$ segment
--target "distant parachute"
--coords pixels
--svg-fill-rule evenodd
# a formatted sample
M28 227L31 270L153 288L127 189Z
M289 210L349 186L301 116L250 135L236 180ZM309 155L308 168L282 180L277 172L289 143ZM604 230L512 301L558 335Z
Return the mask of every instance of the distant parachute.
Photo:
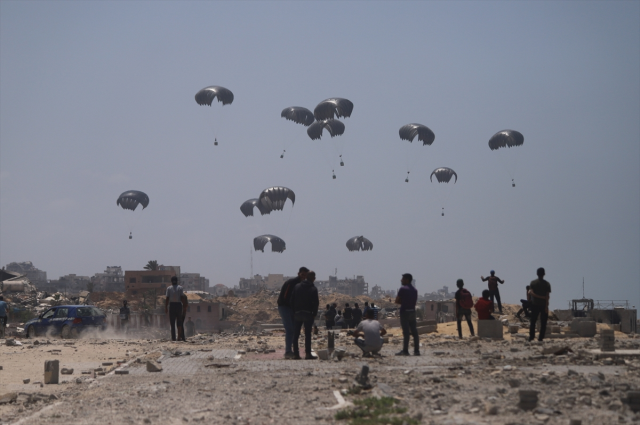
M519 146L523 145L524 141L524 136L520 132L513 130L503 130L498 132L492 136L488 143L491 150L495 150L506 147L510 148L511 147Z
M132 190L124 192L118 197L117 201L117 205L122 207L124 209L135 211L138 205L142 205L143 209L147 207L149 203L149 199L148 195L140 191Z
M435 135L431 129L424 125L420 124L413 123L402 126L399 130L399 135L402 140L406 140L412 142L416 136L418 136L418 140L423 142L423 145L431 145L435 139Z
M206 105L211 106L213 100L217 97L218 101L225 105L230 104L234 101L234 96L232 92L224 87L218 86L209 86L202 89L196 93L195 98L196 102L201 106Z
M524 137L520 132L506 129L498 132L492 136L488 143L491 150L494 151L504 148L509 148L523 145L524 141ZM515 187L514 177L516 168L515 161L517 158L517 154L508 153L504 158L505 166L512 180L512 187Z
M272 252L277 252L282 253L286 249L286 245L285 241L278 237L273 235L266 234L261 236L255 237L253 241L255 250L264 252L264 248L268 242L271 242Z
M435 169L431 174L430 179L433 183L432 177L435 175L438 182L441 183L449 183L451 177L455 176L454 184L457 182L457 175L455 171L449 168L445 167Z
M346 245L349 251L368 251L373 249L373 245L371 241L366 238L360 236L358 237L354 237L349 239L346 243Z
M325 128L328 131L332 137L338 136L343 134L345 130L345 125L341 121L334 119L328 119L324 121L317 121L312 124L308 127L307 132L308 136L313 140L321 139L322 133Z
M259 197L259 201L261 205L260 213L267 214L274 210L283 210L285 204L287 199L291 199L292 205L295 204L295 193L290 189L285 187L278 186L272 187L263 190Z
M314 115L309 109L302 107L287 107L281 112L281 116L298 124L301 124L305 126L309 126L315 121Z
M352 102L343 98L329 98L319 103L314 110L314 117L319 121L343 117L350 117L354 106Z
M243 213L245 217L253 216L253 210L256 206L262 215L269 214L267 213L257 197L246 201L241 205L240 209L242 213Z

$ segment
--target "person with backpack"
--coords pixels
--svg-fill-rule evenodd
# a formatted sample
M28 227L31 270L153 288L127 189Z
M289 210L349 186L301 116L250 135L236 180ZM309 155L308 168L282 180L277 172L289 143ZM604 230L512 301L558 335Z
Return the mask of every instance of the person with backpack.
M458 279L456 284L459 289L456 292L454 297L456 301L456 311L457 327L459 338L462 339L461 320L463 316L464 316L469 327L471 336L474 336L474 328L471 319L471 309L474 305L471 293L466 289L464 287L463 279Z
M349 329L353 327L353 310L349 305L349 303L346 303L343 311L343 315L344 321L346 325Z

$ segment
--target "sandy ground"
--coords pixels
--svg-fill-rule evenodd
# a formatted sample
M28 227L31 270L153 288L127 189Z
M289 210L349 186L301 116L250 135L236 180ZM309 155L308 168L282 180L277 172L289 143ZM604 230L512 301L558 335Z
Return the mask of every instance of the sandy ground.
M589 350L599 347L597 338L579 338L530 344L522 338L508 336L502 341L459 339L454 324L439 324L439 333L421 336L421 357L399 357L394 355L401 347L400 329L390 329L390 343L385 345L382 358L363 360L358 349L344 333L336 340L336 347L346 348L348 355L341 361L283 360L284 337L280 334L197 335L184 344L155 339L91 338L70 341L51 338L33 346L33 340L19 339L23 346L9 347L0 339L0 395L16 393L17 401L0 405L0 424L88 424L92 423L131 424L164 423L266 424L347 423L334 420L335 411L326 409L339 403L333 392L355 387L354 379L364 363L369 364L373 389L343 396L348 401L368 396L393 396L408 410L407 415L425 424L568 424L570 419L581 419L583 424L640 423L640 414L631 411L625 402L628 390L640 391L640 357L596 359ZM36 382L43 380L44 360L60 359L61 367L74 367L73 375L61 375L59 385L22 384L26 377ZM537 410L525 411L518 408L518 392L521 388L539 391ZM617 349L639 350L640 340L618 335ZM157 373L146 372L145 364L134 362L138 359L157 358L165 370ZM105 366L107 374L93 378L80 372L101 367L103 362L113 362L114 366ZM550 346L569 347L572 351L565 355L541 354ZM129 360L122 369L129 371L125 376L110 373L118 360ZM327 346L323 333L314 340L314 350Z

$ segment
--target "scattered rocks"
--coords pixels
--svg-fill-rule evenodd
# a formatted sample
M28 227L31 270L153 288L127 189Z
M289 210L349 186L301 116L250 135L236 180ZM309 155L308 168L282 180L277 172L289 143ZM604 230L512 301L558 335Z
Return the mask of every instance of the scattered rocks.
M28 379L23 379L23 382L24 384L28 384L30 382L30 378L26 378Z
M163 370L161 365L157 362L153 360L148 360L146 363L146 368L148 372L160 372Z
M519 390L518 395L519 393L519 402L518 407L524 410L533 410L537 406L538 400L538 391L532 390Z
M72 368L62 368L60 371L61 374L66 375L72 375L74 373L74 369Z

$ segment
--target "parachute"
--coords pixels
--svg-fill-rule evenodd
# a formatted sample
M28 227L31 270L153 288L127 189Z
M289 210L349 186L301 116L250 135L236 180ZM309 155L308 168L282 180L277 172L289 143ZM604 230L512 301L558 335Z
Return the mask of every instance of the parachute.
M287 107L281 112L281 116L298 124L301 124L308 127L314 122L314 115L309 109L302 107Z
M435 169L430 176L430 181L433 182L433 177L435 174L438 183L449 183L452 177L455 177L454 184L457 182L457 175L455 171L449 168L445 167ZM442 216L444 216L444 205L449 191L443 190L438 190L438 196L440 200L442 208Z
M292 205L295 204L295 193L290 189L285 187L277 186L268 188L262 191L259 197L259 201L261 205L260 211L263 215L269 213L274 210L283 210L285 204L287 199L292 200Z
M451 177L455 176L454 184L457 182L457 175L455 171L449 168L445 167L441 167L436 169L432 172L430 177L430 181L433 182L432 177L435 175L438 182L441 183L449 183Z
M417 135L419 141L423 141L423 146L429 146L435 141L435 133L425 125L414 123L403 125L399 130L400 139L412 142ZM407 175L404 182L409 182L410 169L413 168L418 157L413 151L409 150L408 144L404 149L405 151L407 166Z
M350 117L354 106L352 102L343 98L329 98L319 103L314 110L314 117L319 121L343 117Z
M243 213L245 217L253 216L253 207L257 207L261 214L262 215L268 214L260 202L258 198L254 198L248 200L243 203L240 207L241 212Z
M524 141L524 137L520 132L513 130L502 130L493 135L489 141L489 146L491 150L495 150L506 147L510 148L515 146L519 146L523 145Z
M117 205L122 207L123 209L127 209L133 211L141 204L144 210L148 206L149 202L149 197L144 192L133 190L124 192L118 197L117 201Z
M346 245L349 251L368 251L373 249L373 245L371 241L366 238L362 236L357 236L347 240Z
M206 105L211 106L213 99L217 97L218 101L225 105L230 104L234 101L234 96L232 92L224 87L218 86L209 86L202 89L196 93L195 98L196 102L201 106Z
M277 252L282 253L286 249L286 245L285 241L278 237L273 235L265 234L254 238L253 242L255 250L264 252L264 248L268 242L271 242L272 252Z
M307 132L308 136L313 140L321 139L322 133L325 128L332 137L338 136L343 134L345 130L345 125L341 121L334 119L328 119L323 121L317 121L312 124L308 127Z
M435 139L435 135L431 129L421 124L417 124L413 123L402 126L399 130L399 135L402 140L406 140L412 142L416 136L418 136L418 140L423 142L423 145L431 145Z
M143 192L134 190L130 190L122 193L118 198L116 204L122 208L128 210L135 211L138 205L142 205L143 210L147 207L149 203L149 199L148 195ZM132 239L132 230L133 224L129 221L130 234L128 239Z
M506 129L498 132L491 137L488 143L491 150L494 151L499 150L502 148L509 148L523 145L524 141L524 137L520 132ZM504 158L506 168L512 180L512 187L515 187L514 175L515 173L515 159L517 159L517 155L509 153L508 156L516 156L513 158ZM500 153L499 156L503 156Z

